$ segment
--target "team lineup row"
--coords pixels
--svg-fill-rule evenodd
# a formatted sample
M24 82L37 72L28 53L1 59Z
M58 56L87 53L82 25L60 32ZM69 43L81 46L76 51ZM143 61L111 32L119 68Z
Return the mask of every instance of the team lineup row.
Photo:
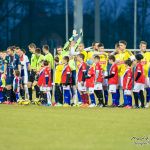
M6 104L10 104L17 102L20 104L30 104L28 103L41 104L50 106L54 103L54 106L62 106L67 107L71 106L92 107L98 106L100 107L104 107L108 106L108 94L112 94L112 107L119 107L132 108L132 93L134 97L134 108L142 108L149 107L150 95L149 72L150 52L146 52L147 42L141 41L140 45L140 52L135 55L130 51L126 49L127 43L123 40L116 43L114 52L110 53L105 52L103 43L94 42L90 48L84 48L84 43L81 43L82 39L82 31L78 34L74 30L72 37L65 43L64 47L58 46L56 56L54 56L50 53L48 45L43 45L42 50L32 43L28 46L29 50L32 54L30 62L25 50L14 46L8 47L6 52L0 52L0 102ZM120 104L120 91L122 91L124 100L123 104ZM36 99L33 101L33 88L35 89ZM146 100L145 102L144 92L146 88ZM52 97L55 97L52 104ZM96 98L98 102L96 105Z

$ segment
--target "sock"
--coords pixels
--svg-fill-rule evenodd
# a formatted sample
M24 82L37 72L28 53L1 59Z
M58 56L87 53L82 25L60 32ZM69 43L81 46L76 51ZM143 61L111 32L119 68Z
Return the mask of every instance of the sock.
M92 93L91 95L90 93L91 104L96 104L94 93Z
M25 93L25 98L28 99L29 99L29 93L27 85L24 85Z
M16 99L16 101L18 101L20 97L20 93L15 93Z
M123 101L124 101L123 105L126 106L127 106L128 103L127 98L124 94L124 89L123 91Z
M117 94L116 93L112 93L112 104L118 106L119 105L117 99Z
M55 90L54 95L55 99L55 103L58 103L59 96L58 95L58 89L57 91L58 87L55 86ZM56 88L57 88L57 89L56 90Z
M11 93L10 98L11 102L17 102L16 99L16 95L14 91L12 90L14 89L11 89Z
M103 98L103 94L102 90L95 90L94 92L97 98L98 98L99 104L104 106Z
M6 90L6 93L7 101L10 101L11 94L11 90Z
M80 94L78 90L77 90L78 102L82 102L82 99Z
M141 90L139 94L140 94L141 106L142 107L144 107L144 100L145 102L143 91Z
M119 104L120 100L120 90L118 88L116 92L117 96L117 101Z
M82 103L85 104L86 102L85 98L85 94L83 94L81 95L82 101Z
M129 107L130 106L132 106L132 96L130 95L126 95Z
M86 104L89 104L89 97L87 93L85 93L85 100ZM93 92L93 94L94 94L94 93ZM94 98L95 98L95 97L94 96Z
M29 100L32 101L32 88L28 88L29 96Z
M139 93L135 92L133 92L134 96L135 104L136 107L139 107L138 99L139 97Z
M73 103L76 104L77 104L77 91L75 86L73 86Z
M108 103L108 90L104 90L104 94L105 102L106 106Z
M36 85L34 86L36 93L36 98L39 98L40 94L40 90L38 86Z
M46 93L47 97L47 104L51 104L49 105L53 104L51 102L51 96L50 91Z
M150 102L150 88L148 88L150 87L146 88L146 101L147 103Z
M23 100L24 98L25 100L25 93L24 89L20 89L20 94Z
M69 105L70 105L71 97L70 90L64 90L64 103L68 104Z
M7 99L6 93L7 89L5 88L4 87L2 92L3 96L3 101L6 101Z
M0 91L0 102L1 104L4 100L3 93L4 92Z

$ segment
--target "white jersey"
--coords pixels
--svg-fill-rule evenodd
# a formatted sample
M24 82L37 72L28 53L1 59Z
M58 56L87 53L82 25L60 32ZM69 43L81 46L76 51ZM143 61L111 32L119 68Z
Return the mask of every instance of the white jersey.
M24 56L20 57L21 67L21 76L23 80L24 83L27 83L28 81L28 70L29 60L27 55L22 55Z

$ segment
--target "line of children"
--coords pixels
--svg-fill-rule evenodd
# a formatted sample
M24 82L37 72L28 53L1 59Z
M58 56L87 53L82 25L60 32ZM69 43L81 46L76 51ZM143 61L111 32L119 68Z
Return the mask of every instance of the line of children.
M135 55L136 61L133 61L130 57L134 55L130 51L126 50L127 43L124 41L119 41L119 44L117 46L118 50L114 54L108 55L104 50L104 44L97 42L93 45L93 51L87 52L84 50L84 46L81 42L80 46L79 44L81 41L80 37L75 43L74 34L71 39L65 47L65 53L60 51L59 56L55 57L54 61L52 55L50 54L48 45L43 46L43 51L46 56L42 55L41 50L32 43L29 47L33 54L31 60L31 67L28 68L29 61L25 54L18 48L9 47L7 51L7 56L5 62L4 72L6 75L6 85L7 90L6 91L7 101L11 101L12 95L12 88L15 93L16 101L25 95L21 95L21 88L23 84L19 82L23 79L24 83L23 89L25 92L27 99L32 100L32 91L31 87L34 85L36 93L36 98L40 98L42 103L51 107L52 103L52 87L55 91L55 98L56 106L64 106L66 107L71 106L73 99L73 106L80 105L83 107L96 107L94 106L104 107L108 105L108 90L112 97L112 107L116 107L120 106L119 89L121 87L123 94L124 102L122 106L126 108L132 108L132 90L135 102L135 108L139 108L140 106L144 109L145 105L144 90L146 85L147 99L147 104L150 100L149 95L150 95L148 73L150 58L150 54L146 50L147 42L146 44L143 40L140 45L141 54ZM0 101L2 96L3 90L3 86L4 85L0 84ZM54 70L54 62L55 60L55 77L53 81L52 74ZM36 84L32 84L35 80L35 76L37 76L37 80ZM108 64L112 65L111 66L108 71ZM31 84L31 86L26 86L29 85L28 80ZM19 74L19 73L21 73L21 79ZM132 77L134 72L134 78ZM96 99L98 100L98 105L96 100ZM61 50L64 51L64 48ZM51 83L54 81L54 84Z

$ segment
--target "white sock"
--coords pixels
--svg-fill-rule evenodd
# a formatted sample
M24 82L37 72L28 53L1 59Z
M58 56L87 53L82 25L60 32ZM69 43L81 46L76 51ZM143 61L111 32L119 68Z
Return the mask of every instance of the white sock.
M25 98L29 99L29 93L27 85L24 85L25 93Z
M50 92L45 93L47 94L47 100L48 104L51 104L51 96Z

